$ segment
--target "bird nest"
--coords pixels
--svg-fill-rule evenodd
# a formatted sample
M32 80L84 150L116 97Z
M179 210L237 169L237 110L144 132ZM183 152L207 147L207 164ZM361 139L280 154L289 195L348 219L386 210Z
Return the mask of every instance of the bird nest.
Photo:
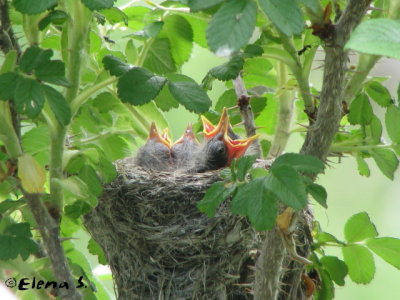
M196 205L212 182L220 180L218 171L199 174L189 174L151 171L136 167L130 158L118 162L119 176L115 181L105 187L97 207L85 217L85 224L92 236L102 247L106 255L112 271L119 299L252 299L251 288L254 277L254 265L257 251L260 247L260 237L251 227L245 218L231 215L229 203L222 204L214 217L210 218L199 211Z

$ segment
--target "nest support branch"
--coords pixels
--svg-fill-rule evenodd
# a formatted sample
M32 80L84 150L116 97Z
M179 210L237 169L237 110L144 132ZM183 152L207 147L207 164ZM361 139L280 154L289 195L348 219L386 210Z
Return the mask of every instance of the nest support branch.
M102 247L108 259L117 289L118 299L252 299L252 283L254 279L255 249L261 248L260 236L250 227L245 218L231 215L229 204L222 204L215 217L209 218L200 212L196 206L198 200L202 198L209 185L220 179L217 172L198 174L185 174L148 171L134 166L128 158L119 163L119 177L106 187L97 207L85 217L85 225L93 237Z

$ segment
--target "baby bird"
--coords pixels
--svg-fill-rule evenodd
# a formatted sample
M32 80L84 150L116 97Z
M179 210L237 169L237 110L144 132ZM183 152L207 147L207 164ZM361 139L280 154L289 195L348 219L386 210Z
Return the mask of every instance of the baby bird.
M193 132L191 123L186 129L184 133L181 138L180 138L172 145L171 150L172 158L174 167L178 170L186 168L190 165L192 165L196 154L198 151L200 146Z
M167 130L166 128L163 132L161 136L157 130L154 122L153 121L150 127L149 135L147 141L138 151L135 160L136 165L149 169L159 171L171 171L173 167L172 164L171 145Z

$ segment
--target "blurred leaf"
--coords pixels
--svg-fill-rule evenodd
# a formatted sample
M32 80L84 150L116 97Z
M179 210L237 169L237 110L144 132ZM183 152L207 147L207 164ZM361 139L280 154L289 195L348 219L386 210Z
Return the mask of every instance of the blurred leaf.
M127 43L125 50L125 55L128 63L133 65L136 63L137 55L138 55L137 50L132 40L129 40Z
M206 20L198 18L197 16L193 15L184 15L185 19L189 22L192 28L193 34L193 41L203 48L207 48L206 31L208 24Z
M60 123L60 124L65 126L69 124L71 119L71 110L69 105L62 94L58 91L50 86L46 85L43 85L42 87L45 93L48 103L56 118Z
M9 225L4 231L4 233L16 236L28 238L32 237L32 234L30 228L30 224L28 223L14 223L16 224Z
M92 238L91 238L88 243L88 246L87 246L89 253L90 253L97 256L98 260L99 263L103 265L107 265L107 260L104 252L100 245Z
M111 8L116 0L81 0L84 5L91 10L101 10Z
M73 203L65 206L64 211L66 216L72 219L78 219L79 217L84 215L92 210L92 208L87 202L80 200L78 200Z
M392 151L388 149L380 148L375 148L369 151L369 152L373 158L379 168L383 174L387 177L392 180L394 179L394 173L396 170L399 164L398 158L397 158L395 153Z
M141 68L133 68L121 76L119 80L117 85L118 91L118 95L123 102L128 102L134 105L141 105L155 98L158 94L165 83L166 82L166 78L155 75L145 69Z
M261 7L264 12L275 26L287 36L297 35L301 33L304 29L304 19L301 11L294 0L282 0L278 2L271 0L260 0L259 3Z
M99 178L95 170L89 165L84 165L82 169L79 172L78 176L81 180L85 182L90 191L94 196L98 197L102 194L103 188Z
M158 108L159 108L163 111L168 111L172 108L178 108L179 104L172 95L169 90L168 85L164 85L164 86L161 91L158 95L154 100Z
M328 272L332 280L337 284L343 287L345 283L344 279L348 273L348 269L346 264L341 260L334 256L323 256L320 260L320 262L323 266Z
M190 6L190 11L193 12L194 12L207 9L216 5L224 1L225 0L189 0L188 3L189 8Z
M17 82L19 77L20 76L13 72L6 72L8 73L1 74L0 77L0 100L8 100L13 98L16 87Z
M381 142L382 130L382 125L380 119L374 115L369 126L368 124L367 130L372 139L375 144L377 144Z
M263 111L267 104L267 98L263 97L251 97L251 99L250 104L254 115L258 115L259 113Z
M145 60L142 66L149 70L158 74L165 74L172 73L176 71L176 67L174 62L172 56L169 40L165 38L157 39L152 42Z
M17 209L21 206L27 203L26 202L24 199L17 200L13 200L7 199L5 200L0 202L0 215L4 214L8 211L12 212L13 211Z
M346 240L351 243L362 241L368 238L372 238L378 235L375 225L371 221L367 213L365 212L361 212L350 217L347 221L344 227L344 235Z
M17 110L19 113L26 114L28 117L33 118L37 116L41 111L44 105L45 97L43 86L36 81L28 78L23 77L19 77L16 84L15 94L13 99L16 105Z
M154 102L150 102L138 107L136 107L137 110L149 120L151 120L155 122L157 127L160 128L165 128L169 127L169 124L163 113L159 111Z
M310 9L313 13L317 15L322 14L322 10L321 5L319 0L299 0L299 2L303 3L306 7Z
M110 55L107 55L103 57L102 61L105 69L110 72L110 74L117 77L121 76L131 69L131 67L120 59L114 56Z
M184 18L180 16L176 15L169 15L164 21L164 26L162 31L160 37L166 36L169 40L169 44L172 45L171 50L172 57L176 65L180 66L188 60L189 60L192 51L193 43L193 32L190 23Z
M366 243L369 249L386 261L388 263L392 265L398 269L400 269L400 239L393 238L389 237L384 237L382 238L372 238L367 240Z
M252 155L250 156L244 156L238 159L236 165L237 173L237 177L240 181L244 181L246 175L251 168L256 159L256 156Z
M219 66L215 67L214 67L209 71L212 76L220 80L225 81L235 79L239 74L239 73L242 69L244 64L244 60L242 56L243 55L233 55L235 56L231 57L229 61Z
M217 206L221 204L226 198L230 196L234 189L234 187L225 187L225 182L214 182L208 189L201 201L198 202L197 206L201 212L205 213L209 217L214 217L216 212Z
M345 49L351 49L359 52L383 56L388 56L400 59L400 24L397 20L383 19L371 19L361 23L361 24L354 29L349 40L345 45Z
M253 88L261 86L267 87L275 85L270 80L274 78L276 86L276 81L275 76L271 75L270 72L273 68L272 64L268 59L260 57L253 58L245 59L245 63L243 67L243 78L245 82L247 88Z
M372 107L369 101L367 96L364 94L360 94L351 102L350 107L350 111L348 115L348 120L351 124L355 125L353 124L367 125L371 123L373 116L373 112Z
M58 180L52 179L54 180L63 188L65 192L73 195L76 199L80 199L85 200L89 198L89 190L87 184L78 177L76 176L70 176L70 177L62 179L63 180ZM92 203L87 203L90 204Z
M260 56L264 53L264 51L262 47L256 44L248 44L243 51L246 58L251 58L255 57Z
M117 7L110 7L112 8L102 10L101 12L105 17L110 24L113 25L118 23L122 23L126 26L128 26L128 16L121 10Z
M34 158L26 153L18 157L18 177L21 181L21 184L24 190L29 193L40 193L44 191L44 185L46 181L46 173L42 166L40 166Z
M269 176L267 176L266 185L267 189L276 195L280 201L289 206L295 209L300 209L304 208L307 203L307 199L305 187L300 176L296 170L292 167L287 165L282 164L274 167L271 167Z
M37 67L48 62L53 55L53 51L49 49L45 50L42 49L37 46L31 46L25 50L21 57L20 62L20 69L24 72L26 73L30 73Z
M318 232L316 236L317 241L320 243L325 244L325 243L330 242L338 244L344 244L336 238L336 237L329 233L325 232Z
M316 289L316 300L332 300L334 297L334 286L331 277L330 277L328 272L323 269L318 271L320 272L319 273L321 278L321 284L319 288L320 289Z
M14 223L7 226L4 230L4 235L0 235L0 259L3 260L13 259L20 255L24 261L26 260L30 254L38 252L37 244L31 239L32 236L29 223Z
M9 51L8 51L4 58L3 62L0 69L0 74L3 74L8 72L13 71L16 65L17 59L17 51L15 50L11 50Z
M400 108L394 105L390 105L387 109L385 116L385 123L388 134L393 143L397 143L400 144L400 121L399 123L400 117Z
M361 155L357 154L356 157L356 158L358 169L359 174L363 176L368 177L370 176L370 171L369 167L367 163L363 158Z
M46 16L40 20L38 24L39 30L43 30L51 23L55 25L61 25L67 21L68 20L68 16L67 13L61 10L51 10Z
M22 12L20 13L31 15L38 14L45 11L53 6L57 5L57 0L38 0L34 1L28 0L13 0L13 4L17 11Z
M237 101L236 94L234 89L227 89L229 90L225 90L221 96L219 98L215 106L215 110L219 112L225 107L230 107L235 106Z
M267 140L261 140L260 142L262 153L264 158L266 158L269 152L271 146L271 142Z
M207 29L206 36L210 49L219 56L228 56L237 51L248 42L254 30L256 21L257 6L253 1L247 0L230 0L232 1L225 2L213 17Z
M373 278L375 274L375 268L374 259L372 254L366 247L359 245L352 245L348 246L342 247L342 249L344 260L348 268L350 278L356 283L363 284L368 284Z
M181 104L188 110L192 112L199 113L207 112L212 103L211 100L205 91L192 79L184 75L176 74L172 74L168 76L168 84L169 90L176 100Z
M325 166L323 162L317 158L313 156L294 153L285 153L277 158L273 163L271 167L274 168L285 165L286 166L290 166L296 170L300 172L305 172L315 174L324 172Z
M392 102L390 93L389 92L386 87L385 87L380 83L376 81L370 81L365 84L365 90L369 97L374 100L377 104L383 107L388 107L391 103Z
M307 185L306 189L309 194L322 206L325 208L328 208L327 203L327 193L324 187L320 185L312 183L312 184Z

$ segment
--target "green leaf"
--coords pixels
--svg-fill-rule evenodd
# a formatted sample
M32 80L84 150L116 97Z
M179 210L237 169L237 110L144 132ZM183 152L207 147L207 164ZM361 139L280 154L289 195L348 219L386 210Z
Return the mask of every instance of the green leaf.
M43 107L45 99L44 91L42 85L36 81L25 77L20 77L17 82L15 91L14 100L18 112L26 115L31 118L35 117L39 114Z
M169 40L165 38L160 38L162 39L157 39L153 41L149 49L145 60L142 66L149 70L158 74L166 74L171 73L176 71L176 67L172 57Z
M220 56L229 56L234 52L238 51L242 47L248 42L255 28L257 7L253 1L247 0L230 0L232 1L225 2L213 17L207 29L206 35L209 46L211 50Z
M206 31L208 24L207 20L205 19L201 19L194 15L194 14L192 15L185 15L185 19L189 22L192 28L193 34L193 39L195 43L204 48L208 48L206 37Z
M234 55L229 61L219 66L210 69L209 73L214 77L220 80L225 81L235 79L244 66L244 60L242 56L243 55Z
M365 90L369 97L374 100L377 104L383 107L387 107L390 105L392 101L391 96L389 92L386 87L385 87L380 83L376 81L370 81L365 84Z
M367 130L372 139L375 144L379 144L381 142L382 130L382 125L380 119L374 115L369 126L368 124Z
M367 163L363 158L361 155L357 154L356 157L357 164L358 168L358 171L361 176L369 177L370 175L370 171L369 167Z
M127 102L134 105L141 105L155 98L158 94L165 83L166 82L166 78L155 75L145 69L141 68L133 68L124 74L120 77L117 85L119 98L124 102Z
M84 5L91 10L99 10L111 8L116 0L81 0Z
M37 46L31 46L22 54L20 62L20 68L23 72L27 73L31 73L34 69L43 64L47 63L53 55L53 51L49 49L45 50L42 49Z
M176 100L181 104L188 110L197 113L202 113L207 112L212 103L211 100L205 91L192 79L184 75L176 74L172 74L168 76L168 84L169 90Z
M48 9L57 4L57 0L34 0L36 1L28 0L13 0L13 4L17 11L21 12L21 13L30 15L37 14L43 12Z
M4 233L7 233L11 235L23 237L28 238L32 237L32 234L30 228L30 224L28 223L17 223L9 225L5 230Z
M399 164L398 158L394 152L388 149L380 148L375 148L369 151L375 162L383 174L387 177L392 180L394 179L394 173L396 170Z
M305 187L303 182L300 176L296 170L292 167L287 165L282 165L271 168L269 176L267 176L266 185L267 188L278 197L280 201L289 206L295 209L300 209L304 208L307 203L307 199Z
M225 182L214 182L210 187L205 194L201 201L198 202L197 206L200 211L204 213L209 217L214 217L216 212L217 206L221 204L233 191L233 188L229 188L225 187Z
M137 50L132 40L129 40L127 43L125 50L125 55L128 63L133 64L131 65L135 64L137 58L138 52L137 54Z
M346 240L351 243L362 241L368 238L372 238L378 235L375 225L371 221L367 213L365 212L361 212L350 217L347 221L344 227L344 235Z
M296 170L300 172L304 172L316 174L324 171L325 166L323 162L317 158L313 156L294 153L285 153L277 158L274 162L271 167L272 168L283 166L290 166Z
M392 265L398 269L400 269L400 239L389 237L384 237L382 238L373 238L366 241L368 248L383 259L388 263Z
M60 124L65 126L69 124L71 119L71 110L69 105L62 94L58 91L50 86L46 85L43 85L42 87L45 93L48 103L56 118L60 123Z
M115 24L122 23L126 26L128 26L128 17L123 11L116 7L111 7L111 8L103 10L101 12L105 17L109 23L113 25Z
M16 258L19 254L25 261L29 256L29 255L38 251L37 244L31 239L32 235L30 229L30 223L15 223L6 227L4 231L4 235L0 235L0 259L7 260Z
M321 279L321 284L317 290L316 288L315 296L316 296L315 300L332 300L334 297L334 285L330 276L328 272L323 269L319 271Z
M256 159L256 156L252 155L250 156L244 156L237 160L236 166L237 172L237 177L240 181L244 181L245 177L245 176L251 168Z
M336 238L336 237L329 233L325 232L318 232L316 238L316 240L320 243L324 244L330 242L338 244L344 244Z
M72 219L77 219L81 216L84 215L92 210L92 208L87 202L80 200L78 200L73 203L74 204L66 205L64 209L65 213L66 216Z
M95 240L91 238L88 243L88 246L87 246L89 253L94 254L92 255L97 255L98 261L99 263L103 265L107 265L107 260L104 252L101 247Z
M385 116L385 123L388 134L393 143L396 143L400 144L400 121L399 123L400 117L400 108L394 105L390 105L387 109Z
M68 14L65 12L61 10L52 10L43 18L42 18L38 24L38 26L41 31L45 29L49 24L61 25L67 21L68 19Z
M3 100L8 100L13 98L17 82L19 77L20 76L13 72L6 72L8 73L1 74L0 77L0 99Z
M269 0L260 0L259 3L261 7L264 12L275 26L287 36L298 35L303 31L304 27L304 19L301 11L297 4L294 0L283 0L279 1Z
M346 264L341 260L334 256L323 256L320 260L320 262L323 266L328 272L332 280L337 284L341 286L345 284L344 278L345 278L348 272L348 269Z
M224 107L231 107L236 105L237 100L236 93L234 89L227 89L229 90L225 90L219 98L215 106L215 110L218 111L222 111Z
M26 201L22 199L18 200L13 200L7 199L5 200L0 202L0 215L2 215L9 211L11 212L16 210L17 209L21 206L27 203L26 202Z
M180 66L184 63L189 60L192 51L193 43L193 32L190 23L184 18L180 16L176 15L169 15L164 21L164 25L160 37L166 36L169 40L169 44L172 45L171 50L172 57L176 65Z
M245 47L244 51L243 51L246 58L251 58L255 57L260 56L264 53L264 51L262 47L256 44L250 44Z
M16 50L11 50L9 51L8 51L4 58L4 60L2 65L0 69L0 74L3 74L7 72L13 71L16 65L17 61L17 55L18 55Z
M164 85L164 86L161 91L155 99L154 102L156 103L157 107L161 109L163 111L168 111L172 108L178 108L179 104L172 95L169 90L168 85Z
M354 124L367 125L371 123L373 116L373 112L372 107L369 101L367 96L364 94L360 94L351 102L350 107L350 111L348 115L348 119L350 123L354 125Z
M325 208L329 208L327 206L327 193L324 187L320 185L312 183L312 184L307 185L307 193L311 194L311 195L319 204Z
M190 0L188 1L188 5L190 8L191 12L194 12L207 9L216 5L224 1L225 0Z
M111 75L119 77L120 76L124 74L131 69L131 67L120 59L112 55L107 55L105 56L104 56L102 61L105 69L109 71Z
M78 176L81 180L85 182L89 189L89 190L94 196L99 197L102 193L103 190L102 185L98 176L96 172L91 166L86 164L83 167L79 172Z
M315 14L318 15L322 15L322 8L319 0L298 0L302 3L308 8Z
M255 57L253 58L245 59L245 63L243 69L243 78L246 84L246 88L253 88L261 86L263 86L267 92L269 90L265 87L272 87L276 86L276 76L271 74L271 70L273 69L273 65L268 59L260 57Z
M45 63L43 63L36 67L35 68L34 72L36 76L39 80L51 83L57 85L65 86L66 87L70 87L70 84L65 77L65 66L63 62L59 60L53 60Z
M352 245L348 246L342 247L342 251L345 262L348 268L350 278L356 283L363 284L367 284L373 279L375 272L375 268L374 259L372 254L366 247L359 245Z
M372 19L361 23L352 33L350 39L345 45L345 49L350 49L364 53L372 54L376 55L393 57L399 59L400 59L400 24L397 20L385 19Z

